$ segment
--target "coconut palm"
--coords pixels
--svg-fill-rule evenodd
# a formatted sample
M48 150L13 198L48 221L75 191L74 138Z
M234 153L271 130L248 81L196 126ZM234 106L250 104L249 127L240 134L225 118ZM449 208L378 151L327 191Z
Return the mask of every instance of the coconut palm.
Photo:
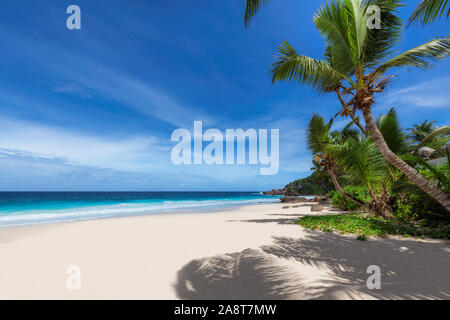
M417 147L418 148L419 148L430 142L436 137L440 135L449 135L450 133L450 126L443 126L435 129L427 135L423 137L420 143Z
M403 131L400 127L395 109L391 108L388 113L379 117L377 121L377 125L381 132L386 143L392 152L393 152L397 155L400 155L407 151L406 136ZM393 185L392 184L400 178L401 174L395 167L390 164L388 164L386 168L386 174L382 182L383 192L385 198L388 199L389 197L388 187Z
M441 17L446 14L447 18L450 16L450 4L448 0L422 0L416 8L412 14L408 21L408 25L412 23L419 23L423 25L428 23L433 22Z
M330 129L332 125L332 120L326 124L325 123L323 118L315 114L314 114L308 125L307 134L307 143L309 150L314 154L314 162L317 168L326 170L336 190L349 200L354 201L360 205L364 205L364 203L346 193L339 183L336 176L335 171L337 165L332 153L333 144L330 135Z
M423 0L418 5L413 12L411 16L408 21L408 26L412 23L419 23L423 25L432 22L446 14L447 18L450 16L450 5L448 0ZM248 26L251 19L261 7L262 5L267 4L270 0L247 0L246 3L245 21L245 25Z
M388 193L382 190L383 182L386 176L387 170L387 163L384 158L378 150L370 137L364 137L359 134L356 138L353 136L348 137L343 144L336 147L336 156L337 160L346 173L350 174L356 183L365 185L369 189L369 194L372 200L369 204L369 209L379 216L390 217L390 209L387 203L389 197Z
M409 131L408 137L412 142L417 143L421 143L425 137L427 137L434 129L434 125L436 121L429 121L425 120L423 123L414 125L412 126L414 127L406 129Z
M337 151L334 155L344 172L352 177L354 183L365 185L368 188L371 199L368 208L376 214L386 217L391 217L390 209L387 203L390 201L389 186L399 179L401 175L398 170L387 162L378 150L370 137L365 136L350 127L355 123L352 121L349 127L344 128L340 134L343 138L339 138L335 144L335 150ZM391 108L388 113L379 117L377 121L377 125L385 140L390 149L397 154L401 153L406 149L405 136L400 127L395 110Z
M431 67L431 62L445 58L450 54L450 36L444 39L435 39L393 57L393 47L401 39L402 20L395 14L402 5L401 0L330 0L318 10L314 18L316 26L326 42L325 58L321 60L298 54L288 42L281 44L272 69L273 81L287 80L310 85L320 93L334 92L341 104L340 115L355 118L356 112L362 112L366 126L376 146L386 160L399 170L409 179L450 211L450 197L434 185L390 150L372 115L372 107L375 102L375 94L383 92L393 75L387 75L392 69L400 67L415 67L423 69ZM371 29L367 23L370 5L376 5L381 9L382 23L381 29Z

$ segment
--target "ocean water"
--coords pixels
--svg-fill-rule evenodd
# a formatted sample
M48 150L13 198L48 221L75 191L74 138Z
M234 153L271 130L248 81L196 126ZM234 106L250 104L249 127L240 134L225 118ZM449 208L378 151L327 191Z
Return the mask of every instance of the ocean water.
M164 214L191 211L201 212L214 211L236 206L252 204L277 202L278 196L266 196L258 192L0 192L0 227L25 225L104 218L152 214Z

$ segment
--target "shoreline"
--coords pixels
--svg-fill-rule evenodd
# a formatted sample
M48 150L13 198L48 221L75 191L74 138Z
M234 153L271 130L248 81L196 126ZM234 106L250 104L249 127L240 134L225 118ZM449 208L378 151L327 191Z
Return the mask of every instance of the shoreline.
M249 205L207 214L201 213L132 216L5 228L0 229L0 297L4 299L209 299L218 298L239 299L243 298L260 299L369 299L390 298L407 299L417 297L440 299L450 299L450 276L447 271L450 260L450 242L406 239L372 239L365 243L349 237L307 230L290 223L301 215L325 214L329 211L310 213L311 202L296 208L282 209L284 203ZM384 289L374 293L365 287L367 265L381 265ZM67 290L66 283L68 278L67 267L73 265L79 266L81 271L81 290ZM246 286L228 293L230 276L226 270L238 268L240 277L237 282ZM264 274L265 270L279 270L285 278L276 280L273 273ZM217 277L218 287L208 285L211 276ZM276 289L280 281L292 290Z
M40 223L18 225L6 226L0 226L0 235L1 231L19 228L37 227L42 226L63 225L68 223L72 223L94 221L99 221L117 219L139 218L154 217L166 216L189 215L207 215L216 214L233 210L238 210L242 208L270 204L278 204L278 201L273 203L258 203L254 204L234 205L218 209L202 208L204 209L186 209L163 212L145 213L141 214L121 215L104 217L80 219L61 221L40 222Z
M76 217L76 211L70 211L75 209L84 210L94 210L97 206L88 206L76 207L64 209L54 209L47 212L41 212L36 214L36 216L54 214L53 220L40 220L22 223L23 224L4 224L0 223L0 230L7 228L21 227L39 225L55 224L60 223L96 220L101 220L113 218L124 218L136 216L151 216L179 214L205 214L236 209L247 206L262 204L278 203L278 198L254 199L253 202L247 202L250 200L239 200L234 203L208 204L209 199L203 200L207 203L199 203L198 206L189 206L178 208L160 208L153 211L155 209L148 208L148 212L143 211L139 212L126 213L125 208L121 214L119 209L113 209L119 211L118 213L112 213L104 215L99 214L85 217ZM21 213L17 215L6 215L3 217L15 217L20 216L26 219L28 215L33 217L34 213ZM75 214L75 218L58 219L58 214ZM106 206L106 207L115 205L98 205L99 207ZM125 202L119 204L134 204ZM189 201L197 201L195 200L186 200ZM154 203L149 203L150 205Z

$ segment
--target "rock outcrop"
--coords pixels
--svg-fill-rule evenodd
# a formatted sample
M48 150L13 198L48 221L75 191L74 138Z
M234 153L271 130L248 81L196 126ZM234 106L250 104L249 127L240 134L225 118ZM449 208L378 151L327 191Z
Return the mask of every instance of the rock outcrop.
M320 212L324 210L324 208L322 206L318 205L313 205L311 208L311 212Z
M310 202L309 200L303 197L288 196L287 196L280 198L280 200L283 203L301 203Z

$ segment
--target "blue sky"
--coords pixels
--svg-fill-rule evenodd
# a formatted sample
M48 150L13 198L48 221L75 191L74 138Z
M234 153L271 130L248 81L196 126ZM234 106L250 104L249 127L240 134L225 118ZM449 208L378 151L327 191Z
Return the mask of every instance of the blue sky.
M243 22L244 0L216 1L207 0L143 1L96 0L84 1L17 0L5 2L0 13L0 36L3 42L0 58L0 190L264 190L283 186L292 180L308 175L311 167L311 154L306 150L304 136L306 125L313 111L328 118L338 110L336 98L332 95L318 96L312 89L286 83L270 84L269 66L278 45L286 38L300 53L320 58L325 48L312 22L313 13L324 1L274 0L255 17L249 29L245 30ZM174 165L171 161L171 133L179 127L192 130L194 120L202 120L205 128L255 128L280 129L280 170L276 176L259 176L259 165L238 166ZM429 71L399 70L397 78L379 100L374 109L375 115L396 106L403 127L425 120L437 120L441 126L450 122L450 58ZM411 48L438 36L446 36L450 28L450 22L444 20L426 27L412 27L405 31L405 38L397 50ZM82 30L66 29L66 9L71 3L81 7ZM401 13L406 19L417 1L409 1ZM346 121L338 120L335 128L345 125Z

